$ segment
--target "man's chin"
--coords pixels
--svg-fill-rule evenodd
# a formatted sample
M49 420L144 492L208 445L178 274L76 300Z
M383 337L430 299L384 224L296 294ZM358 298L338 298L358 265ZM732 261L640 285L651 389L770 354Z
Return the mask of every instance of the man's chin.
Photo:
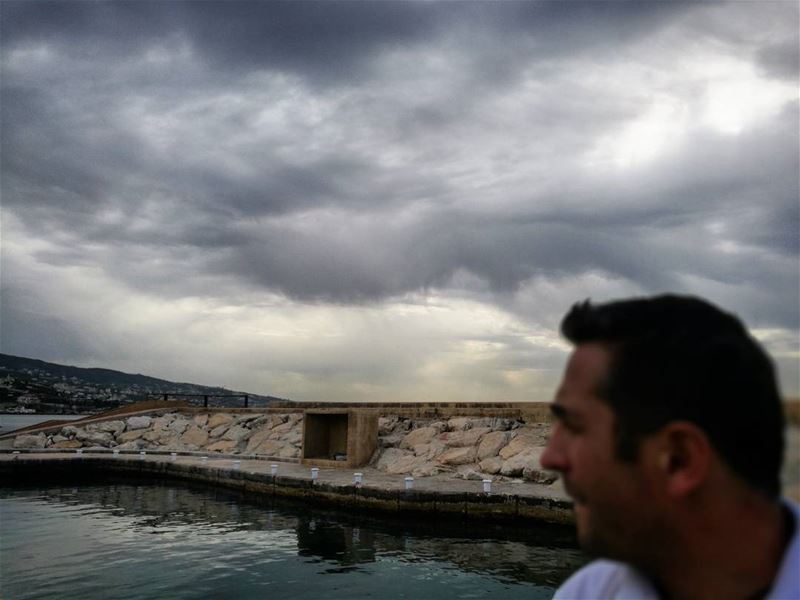
M601 558L613 560L628 560L629 557L624 553L620 552L619 543L592 529L587 519L582 519L576 515L577 531L577 535L580 548L588 555L597 558Z

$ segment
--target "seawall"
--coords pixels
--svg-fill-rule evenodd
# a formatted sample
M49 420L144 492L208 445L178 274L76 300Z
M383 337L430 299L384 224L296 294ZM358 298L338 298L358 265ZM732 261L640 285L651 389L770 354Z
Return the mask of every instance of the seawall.
M0 452L0 477L5 485L66 481L88 477L99 480L115 475L135 476L150 479L178 479L225 487L261 497L283 497L354 511L372 511L425 518L506 523L544 523L562 525L573 523L572 504L561 492L542 485L506 482L493 483L490 494L483 492L483 482L432 477L415 480L413 489L405 489L405 479L368 467L361 468L362 482L356 485L352 472L342 469L321 469L316 480L312 480L309 467L292 463L274 463L256 458L244 458L230 455L203 458L206 455L168 453L161 451L119 451L115 454L108 450L80 451L5 451ZM271 464L278 464L278 474L271 475Z
M549 425L541 420L548 416L540 407L475 406L471 407L430 405L407 406L393 405L379 412L377 408L357 406L323 407L309 405L300 410L281 407L268 410L214 410L183 407L157 408L126 415L114 414L61 424L48 424L0 439L0 448L42 450L93 450L202 452L211 455L229 454L285 462L300 462L312 466L339 468L370 466L392 475L408 475L418 478L437 477L499 482L514 480L545 484L554 483L555 475L539 469L539 457L546 443Z

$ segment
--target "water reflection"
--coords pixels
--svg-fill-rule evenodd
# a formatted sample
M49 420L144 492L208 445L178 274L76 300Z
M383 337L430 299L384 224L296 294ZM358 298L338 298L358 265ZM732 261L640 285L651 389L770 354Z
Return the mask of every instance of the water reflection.
M60 507L95 520L123 519L124 525L114 529L114 536L135 533L157 536L162 544L176 544L180 539L209 537L229 544L246 538L251 546L245 552L258 557L259 568L278 553L290 553L319 568L316 572L331 575L362 571L369 573L388 564L438 564L438 568L477 574L500 582L555 587L586 560L565 532L502 529L460 524L445 526L422 523L402 523L330 512L278 502L258 504L233 492L173 484L163 485L118 482L105 485L86 485L40 489L0 489L0 499L35 498L36 502Z

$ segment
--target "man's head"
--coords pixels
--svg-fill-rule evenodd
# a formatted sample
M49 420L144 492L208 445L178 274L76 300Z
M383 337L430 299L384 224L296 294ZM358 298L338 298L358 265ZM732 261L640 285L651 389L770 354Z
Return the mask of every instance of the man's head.
M593 305L588 302L574 306L562 323L562 334L576 346L553 406L558 421L542 461L544 467L561 471L568 491L575 497L580 539L601 554L627 535L641 538L663 515L643 508L642 503L651 509L657 474L641 465L642 461L664 457L666 469L673 461L679 470L682 451L688 456L712 454L748 487L774 499L779 493L779 475L783 452L783 415L772 364L738 319L704 301L692 297L664 296ZM669 485L695 486L701 474L687 471ZM643 447L649 444L654 456L642 457Z

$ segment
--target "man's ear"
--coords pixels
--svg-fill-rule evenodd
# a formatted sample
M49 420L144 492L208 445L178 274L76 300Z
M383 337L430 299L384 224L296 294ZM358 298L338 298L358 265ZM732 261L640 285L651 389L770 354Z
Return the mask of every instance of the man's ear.
M656 451L655 463L667 494L676 498L687 496L703 484L708 477L713 455L713 449L704 431L692 423L685 421L676 421L666 425L658 432L658 441L651 450Z

